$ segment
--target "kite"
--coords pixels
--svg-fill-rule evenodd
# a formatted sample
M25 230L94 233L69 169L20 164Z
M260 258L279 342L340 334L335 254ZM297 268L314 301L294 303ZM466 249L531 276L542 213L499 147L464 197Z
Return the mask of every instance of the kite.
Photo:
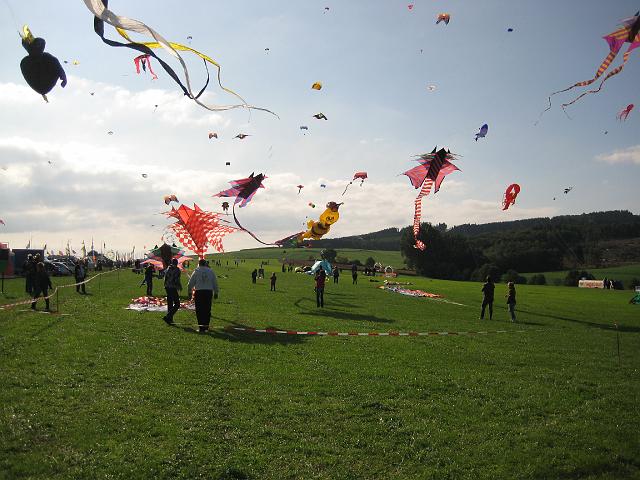
M253 172L249 177L229 182L232 186L232 188L224 190L212 196L217 197L236 197L233 205L240 203L239 207L241 208L247 205L252 199L259 188L264 188L262 181L267 177L261 173L255 176Z
M487 124L483 124L476 136L475 140L477 143L478 138L485 138L488 132L488 128L489 128Z
M147 178L148 176L148 174L144 173L140 175L144 178Z
M228 214L229 205L230 204L226 201L222 203L222 208L224 212Z
M237 93L223 85L221 79L221 66L210 57L187 46L181 44L170 42L152 28L140 21L117 15L108 9L108 0L83 0L86 6L94 16L94 31L102 40L106 44L113 47L124 47L132 49L156 59L166 72L178 85L186 96L205 109L212 111L223 111L238 108L264 111L276 115L267 109L251 106ZM190 52L202 59L208 72L207 63L213 65L217 70L217 82L221 89L239 99L241 103L232 105L211 105L202 102L199 98L208 85L209 79L207 74L207 81L204 87L198 94L192 90L190 75L184 60L178 51ZM184 84L172 68L152 50L159 48L163 49L173 57L180 62L184 75ZM113 26L121 37L129 43L126 43L110 40L105 37L105 23ZM133 42L127 32L133 32L154 38L152 42Z
M210 139L215 138L217 139L218 138L218 134L214 132L210 132L208 135L209 140Z
M320 216L318 221L309 220L307 224L308 230L300 235L298 238L299 245L305 239L310 239L319 240L330 231L331 225L335 223L339 220L339 208L342 203L338 204L334 202L327 203L325 211Z
M631 52L636 48L640 46L640 10L632 17L622 20L618 29L602 37L609 45L610 51L598 68L595 75L592 79L579 82L565 89L552 93L548 99L549 105L541 114L542 114L551 108L551 96L571 90L576 87L582 87L590 85L602 76L609 68L613 61L622 49L625 43L630 43L623 55L623 61L619 66L611 70L602 81L597 89L593 89L582 93L576 98L568 103L562 104L562 109L573 104L586 95L600 92L605 82L610 78L620 73L623 69L630 56Z
M417 160L420 165L402 173L408 176L412 185L416 189L420 188L420 191L414 202L414 215L413 230L415 241L415 248L423 250L427 247L418 237L420 226L422 203L422 198L430 193L432 187L434 187L434 194L438 192L445 176L460 169L450 162L458 157L449 151L443 148L438 151L436 146L431 153L418 156Z
M231 165L230 162L226 162L225 164L226 166L230 166Z
M172 202L180 203L175 194L173 194L170 195L165 195L163 198L165 204L168 205Z
M512 32L515 30L513 28L509 28L508 27L507 32Z
M141 67L145 73L148 66L148 68L153 80L157 80L158 77L153 70L151 64L151 56L147 54L143 54L138 56L134 58L134 62L136 69L136 74L140 74Z
M356 172L354 175L353 179L348 183L344 190L342 195L344 196L348 188L356 179L360 179L361 180L360 185L362 187L364 180L368 178L367 176L367 172Z
M622 109L617 115L617 118L621 121L626 121L627 118L630 113L634 107L634 104L629 104L626 108Z
M308 131L308 126L301 126L299 127L301 131L303 130Z
M320 184L321 189L322 188L326 188L326 184Z
M34 37L28 26L25 25L21 34L22 41L22 45L29 54L21 60L20 65L21 71L25 80L33 90L42 95L43 99L48 102L46 94L50 92L54 87L59 79L61 80L61 87L65 87L67 83L66 74L58 59L45 51L46 41L42 38L38 37Z
M304 186L302 185L297 185L298 190L298 194L300 194L302 188L304 188Z
M170 212L164 214L178 220L167 228L174 232L178 241L186 248L190 249L203 260L208 247L210 245L219 252L224 252L222 241L223 237L238 230L236 227L220 224L219 214L202 210L195 203L193 209L183 204L177 209L173 208Z
M5 222L1 219L0 220L0 224L5 225L6 226Z
M505 192L502 204L503 206L502 210L507 210L511 205L515 204L515 200L521 189L519 185L515 183L508 186Z
M107 131L108 135L112 135L115 133L112 131L108 131L108 133Z
M242 140L251 135L247 134L240 133L234 137L234 139L238 138L238 139Z
M187 37L187 41L192 42L190 41L194 38L191 36L187 36L186 39Z
M450 14L448 13L440 13L437 15L437 19L436 24L440 24L438 23L443 22L447 25L449 24L450 20Z
M320 82L314 82L311 88L315 90L321 90L322 88L322 83Z
M408 4L407 7L410 11L414 8L414 4Z
M321 119L328 120L326 116L322 113L319 113L312 116L317 119Z
M178 261L178 267L182 270L184 270L183 263L191 258L185 255L184 251L174 245L171 246L165 243L159 247L156 247L148 252L147 259L140 263L143 264L151 264L159 270L166 270L174 258Z
M330 7L324 7L324 13L325 13L330 10Z
M310 202L309 201L308 206L311 206L309 207L314 208L316 207L314 203Z
M427 89L431 92L435 91L437 88L437 86L432 84L427 86Z
M564 188L563 192L565 193L563 194L568 194L572 189L574 187L566 187L568 188Z
M268 54L270 50L267 46L267 48L265 48L265 52Z

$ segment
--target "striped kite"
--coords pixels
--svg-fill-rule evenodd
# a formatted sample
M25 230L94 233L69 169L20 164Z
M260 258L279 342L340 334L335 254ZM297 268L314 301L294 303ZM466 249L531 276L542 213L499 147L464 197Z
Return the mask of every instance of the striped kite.
M418 156L417 160L420 165L402 173L408 176L412 185L416 189L420 188L420 191L414 202L415 207L414 214L413 230L415 241L414 247L423 250L427 247L418 237L420 226L422 202L422 198L428 195L433 187L435 195L438 191L445 176L460 169L450 162L458 157L449 151L443 148L437 151L437 146L431 153Z
M556 94L568 91L576 87L583 87L592 84L608 70L611 64L621 50L625 43L630 43L624 54L622 63L607 74L600 84L598 88L584 92L569 103L562 104L562 109L571 105L586 95L593 93L598 93L608 79L620 73L623 69L632 51L636 48L640 46L640 10L632 17L622 20L620 24L620 28L608 34L603 37L609 45L610 51L599 67L595 75L592 79L577 83L563 90L552 93L549 97L549 106L543 112L543 113L551 108L551 97Z

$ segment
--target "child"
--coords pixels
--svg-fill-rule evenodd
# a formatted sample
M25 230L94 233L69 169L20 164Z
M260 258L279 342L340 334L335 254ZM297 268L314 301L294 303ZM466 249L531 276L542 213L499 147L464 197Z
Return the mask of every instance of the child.
M508 292L505 296L507 297L507 303L512 322L516 321L515 311L516 301L516 292L515 287L513 282L508 282L507 286L508 288Z
M276 280L277 280L275 272L274 272L270 278L270 290L272 291L276 291Z

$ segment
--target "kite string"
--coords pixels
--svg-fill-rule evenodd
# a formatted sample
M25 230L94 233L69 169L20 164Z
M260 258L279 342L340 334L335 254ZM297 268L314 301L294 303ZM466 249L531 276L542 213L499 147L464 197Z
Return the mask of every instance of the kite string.
M236 204L234 203L232 208L232 212L234 220L236 224L241 230L246 232L247 233L253 238L260 243L267 246L280 246L274 243L267 243L258 238L257 236L250 231L243 227L239 222L235 213L235 206Z
M21 38L22 38L21 32L19 27L19 23L16 18L15 13L8 0L3 0L4 4L6 5L12 19L16 28L16 30Z

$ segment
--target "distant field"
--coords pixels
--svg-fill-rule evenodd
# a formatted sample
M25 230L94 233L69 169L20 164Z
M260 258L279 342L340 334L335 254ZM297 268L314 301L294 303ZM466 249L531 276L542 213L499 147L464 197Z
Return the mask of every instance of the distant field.
M227 259L275 259L282 260L283 258L298 259L308 259L311 255L315 258L319 258L321 248L307 248L293 249L271 248L260 248L258 249L249 249L221 254L214 255L215 258L223 257ZM390 265L396 268L404 268L405 266L402 256L400 252L371 250L349 249L337 249L338 255L346 257L350 260L360 260L363 264L368 257L372 257L378 262L382 262L385 266Z
M594 269L585 269L598 279L606 278L622 281L627 287L627 282L634 278L640 279L640 264L635 264L618 267ZM548 283L552 282L555 279L565 280L564 279L569 271L546 272L542 272L545 276ZM536 273L521 273L527 278L529 278Z

